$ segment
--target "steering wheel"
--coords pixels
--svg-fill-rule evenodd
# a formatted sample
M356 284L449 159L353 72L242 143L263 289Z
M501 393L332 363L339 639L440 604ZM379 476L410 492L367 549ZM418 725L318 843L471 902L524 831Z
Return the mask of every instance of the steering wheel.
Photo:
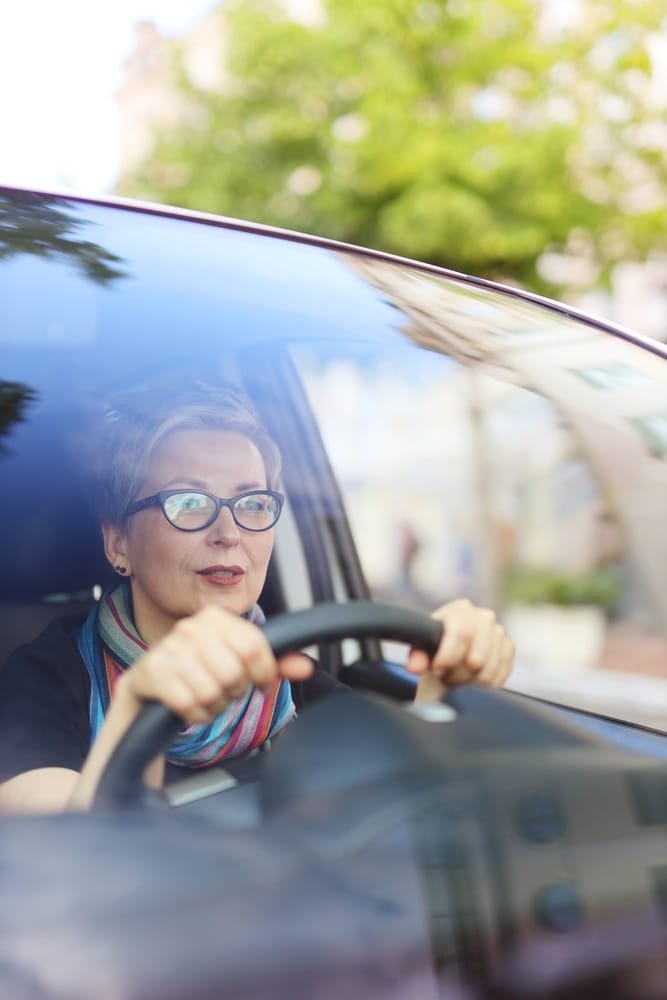
M276 657L312 644L349 638L381 638L402 642L424 650L431 656L436 652L442 636L442 623L424 613L366 601L353 601L341 604L333 602L319 604L307 610L274 616L265 624L263 631ZM99 782L94 801L95 805L132 807L154 799L154 794L143 783L144 770L152 760L166 749L182 725L182 720L164 705L150 701L144 707L122 738L109 760Z

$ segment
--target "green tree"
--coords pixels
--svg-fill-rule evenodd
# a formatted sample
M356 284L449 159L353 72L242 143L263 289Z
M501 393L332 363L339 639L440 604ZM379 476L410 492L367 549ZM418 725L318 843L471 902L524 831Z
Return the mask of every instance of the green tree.
M616 261L642 257L667 246L665 141L667 112L652 88L651 49L666 13L663 0L580 0L578 16L569 24L556 18L562 5L542 0L321 0L321 18L309 25L290 19L279 0L231 0L220 7L220 27L225 39L225 84L216 92L195 87L176 58L174 80L185 110L178 124L158 133L153 155L119 186L123 193L305 231L388 250L451 267L551 291L559 284L537 268L545 247L585 253L594 278L602 282Z

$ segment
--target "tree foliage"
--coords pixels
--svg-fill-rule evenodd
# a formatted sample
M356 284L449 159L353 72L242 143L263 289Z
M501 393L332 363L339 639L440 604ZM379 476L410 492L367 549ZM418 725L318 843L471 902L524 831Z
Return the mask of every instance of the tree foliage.
M175 81L185 111L177 124L159 131L152 156L120 184L123 193L264 222L392 251L467 271L552 291L560 282L537 265L545 248L554 248L586 261L593 278L602 281L616 261L644 257L667 246L666 174L667 104L656 91L651 52L666 12L662 0L581 0L578 6L537 0L321 0L320 16L309 23L292 19L278 0L230 0L221 7L220 27L225 39L225 84L215 91L195 87L181 66Z
M76 206L58 198L32 193L4 193L0 191L0 261L22 254L48 258L55 257L75 263L90 280L104 286L124 276L121 259L99 244L83 238L83 231L88 223L77 217Z

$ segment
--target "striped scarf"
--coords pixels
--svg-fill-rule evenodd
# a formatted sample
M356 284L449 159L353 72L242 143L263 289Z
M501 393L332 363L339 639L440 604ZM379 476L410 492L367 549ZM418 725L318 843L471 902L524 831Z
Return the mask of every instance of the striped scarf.
M190 724L180 732L165 755L170 763L192 768L205 767L229 758L241 756L261 747L292 720L295 714L289 681L278 679L267 696L252 687L242 698L231 701L222 713L209 724ZM91 684L90 711L91 743L98 737L119 675L149 648L136 630L131 614L131 593L129 584L126 580L104 596L74 636L89 674ZM257 603L245 617L260 626L266 619Z

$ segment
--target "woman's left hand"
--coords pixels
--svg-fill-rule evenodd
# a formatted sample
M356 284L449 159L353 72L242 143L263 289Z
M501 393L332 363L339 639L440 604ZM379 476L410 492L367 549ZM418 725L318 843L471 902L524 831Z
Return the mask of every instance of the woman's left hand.
M496 688L502 687L511 672L515 651L514 645L492 610L477 607L466 599L457 599L440 607L432 616L443 622L444 632L439 648L431 660L424 651L412 649L406 665L408 670L420 676L416 700L431 700L438 698L451 686L473 682Z

